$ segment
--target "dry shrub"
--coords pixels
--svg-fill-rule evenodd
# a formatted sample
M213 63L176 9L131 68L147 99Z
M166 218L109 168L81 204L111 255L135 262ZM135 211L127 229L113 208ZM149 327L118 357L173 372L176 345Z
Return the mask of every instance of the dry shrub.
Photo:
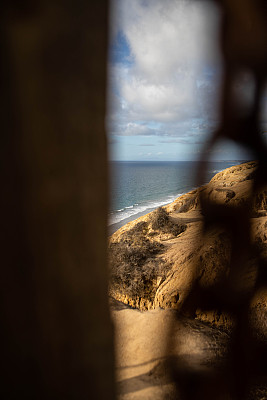
M164 245L155 239L157 234L164 233L170 234L176 236L183 232L188 227L183 224L177 225L170 220L169 215L164 208L160 207L156 211L152 213L148 222L142 221L136 224L122 235L119 241L115 242L111 241L109 245L110 277L110 289L111 295L118 296L127 296L133 299L144 299L152 303L157 289L158 277L162 283L164 281L170 268L158 255L164 250Z
M152 213L150 218L151 226L153 230L160 231L164 233L169 233L173 235L173 236L177 236L183 232L187 229L187 225L185 224L176 224L170 220L169 214L164 208L160 207Z
M109 246L109 256L112 269L113 268L118 266L127 264L132 267L139 267L143 265L147 260L149 258L153 257L164 249L164 245L156 241L151 241L146 235L148 227L147 222L138 222L134 227L123 234L119 242L111 242Z
M148 226L146 222L140 222L122 236L120 242L111 242L109 246L110 276L110 281L111 293L114 292L131 297L137 297L144 298L150 301L154 299L156 288L157 277L164 275L164 264L160 258L155 258L164 248L163 244L151 240L146 237Z
M168 212L164 209L165 208L159 207L151 214L151 225L152 229L157 230L164 228L169 222L169 216Z

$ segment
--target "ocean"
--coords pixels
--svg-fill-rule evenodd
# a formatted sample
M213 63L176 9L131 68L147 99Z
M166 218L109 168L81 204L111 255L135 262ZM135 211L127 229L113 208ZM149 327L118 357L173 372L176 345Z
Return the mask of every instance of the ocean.
M197 162L190 161L168 162L136 162L114 161L110 163L110 198L109 221L109 229L111 233L126 223L140 216L145 214L162 205L168 204L174 200L179 196L193 189L195 184L195 175L197 166ZM241 163L241 161L217 161L215 162L209 162L206 175L206 183L217 173L231 166L236 165Z

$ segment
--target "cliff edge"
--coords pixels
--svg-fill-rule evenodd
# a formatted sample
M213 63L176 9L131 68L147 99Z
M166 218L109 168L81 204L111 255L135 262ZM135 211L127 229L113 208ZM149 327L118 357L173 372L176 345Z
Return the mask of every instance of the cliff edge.
M231 240L223 229L214 228L207 233L204 241L202 236L203 218L199 198L200 193L215 202L228 204L233 207L246 203L251 192L254 174L257 166L257 162L249 162L231 167L215 175L208 184L179 197L169 205L160 208L125 225L112 235L109 242L110 270L110 294L113 298L140 310L154 309L158 307L166 309L171 308L180 310L194 283L198 281L201 286L208 287L220 282L229 272ZM267 259L267 191L263 190L254 197L251 217L252 237L252 242L261 253L261 257ZM251 314L262 335L266 335L266 328L267 304L267 294L264 290L256 294L251 304ZM225 313L215 309L207 313L199 308L196 300L196 305L190 312L192 318L196 317L217 326L227 329L231 326L231 318ZM240 284L243 290L252 290L256 277L256 260L252 258L247 261Z

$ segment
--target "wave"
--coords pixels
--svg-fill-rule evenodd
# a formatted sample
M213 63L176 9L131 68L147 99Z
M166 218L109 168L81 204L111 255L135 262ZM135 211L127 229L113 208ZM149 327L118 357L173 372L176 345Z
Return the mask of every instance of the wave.
M140 214L145 214L159 207L170 203L183 194L184 193L178 193L180 194L169 196L164 199L151 201L141 204L136 203L130 206L126 206L125 208L116 210L109 213L109 220L108 225L110 226L117 223L121 222L126 219L131 218L131 220L134 220L137 215Z
M129 203L123 207L122 204L118 204L118 208L109 212L108 221L109 226L119 223L123 226L123 221L128 222L125 220L135 220L138 216L146 214L151 211L163 205L170 203L174 200L181 195L190 191L197 188L193 187L189 187L187 182L189 178L190 175L188 171L188 179L186 174L182 169L182 173L179 179L180 181L180 189L179 187L175 190L183 192L175 195L171 195L169 191L169 195L162 193L157 199L151 200L146 200L142 201L136 198ZM222 171L232 165L238 164L238 162L223 162L215 164L211 164L206 172L207 178L206 184L217 173ZM130 183L129 188L132 189L131 185Z

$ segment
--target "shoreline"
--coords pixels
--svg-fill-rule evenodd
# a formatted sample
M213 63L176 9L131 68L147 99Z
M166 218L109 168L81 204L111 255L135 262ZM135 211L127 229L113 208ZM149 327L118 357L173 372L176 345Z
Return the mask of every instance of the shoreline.
M142 212L140 212L122 220L116 223L109 225L108 226L108 235L110 236L123 226L130 222L135 220L142 216L146 215L160 207L173 203L171 202L167 203L162 203L162 205L157 207L148 208ZM178 195L177 199L179 197Z
M216 204L226 204L234 210L245 202L250 195L257 163L252 162L240 167L238 165L227 168L214 176L209 184L187 193L173 205L169 203L167 210L170 214L170 220L155 219L146 216L150 210L131 217L109 227L114 231L124 225L123 229L110 238L110 295L111 313L115 327L115 331L119 333L116 343L117 376L119 397L126 399L138 400L150 397L159 400L166 397L173 399L177 398L177 391L173 392L172 381L168 373L168 360L170 355L172 361L179 357L179 362L193 376L199 376L200 380L210 372L212 378L207 384L219 384L220 372L229 370L232 360L230 352L234 338L232 334L236 321L233 315L218 308L216 303L207 311L193 291L195 283L199 282L204 287L214 288L221 287L224 296L224 277L228 275L231 250L227 235L221 233L221 226L216 226L205 233L205 240L203 240L201 205L197 196L200 190ZM248 328L255 339L255 354L252 348L252 360L258 361L258 343L263 344L266 338L266 328L264 324L266 313L266 291L257 292L256 288L249 306L245 311L253 318ZM266 232L267 216L261 213L267 209L266 194L263 189L253 206L254 217L251 223L251 242L261 246L260 251L266 247ZM233 291L238 284L237 295L247 292L247 288L252 287L257 276L258 257L256 253L251 257L249 252L243 262L248 268L239 281L233 282ZM246 391L251 399L266 398L267 389L263 371L260 367L256 372ZM193 295L194 310L187 309L187 318L183 316L185 300ZM231 387L226 386L223 395L230 396ZM180 373L180 364L175 363L173 368ZM175 230L174 225L181 226L186 229ZM135 219L141 216L139 228ZM124 226L131 220L130 226ZM237 296L233 302L235 308ZM218 388L214 386L214 394ZM246 331L241 333L246 337ZM208 393L205 388L204 396ZM230 380L227 374L226 381Z
M144 215L148 214L153 211L160 207L166 206L172 203L185 194L190 192L193 190L197 189L198 187L193 184L196 182L192 182L192 187L187 189L181 193L177 194L171 201L163 202L155 207L150 207L146 209L128 217L118 222L108 225L108 236L110 236L114 233L119 229L128 223L133 221ZM230 161L235 164L231 165L232 166L240 165L250 161L238 160L232 160ZM202 184L204 185L208 184L210 180L214 176L218 173L230 167L226 167L215 171L214 172L213 176L204 183ZM228 162L226 161L217 161L220 162Z

